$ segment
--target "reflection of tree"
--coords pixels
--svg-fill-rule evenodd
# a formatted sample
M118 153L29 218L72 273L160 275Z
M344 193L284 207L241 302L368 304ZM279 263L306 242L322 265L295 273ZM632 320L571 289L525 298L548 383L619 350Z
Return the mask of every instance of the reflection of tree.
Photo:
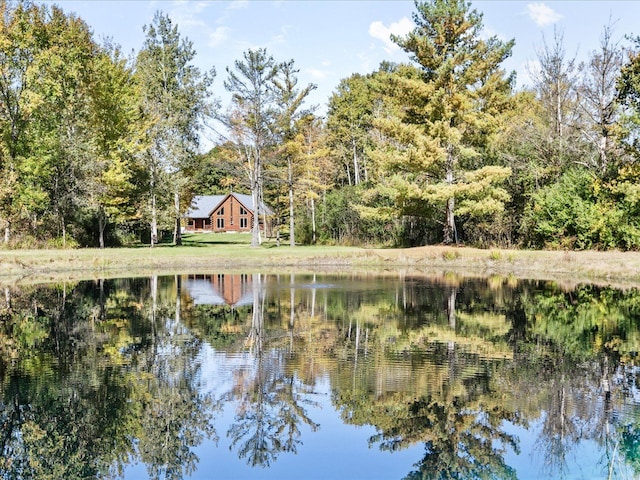
M166 316L158 317L158 311L165 310L158 307L158 278L153 276L151 283L152 308L150 314L153 331L152 346L140 359L141 370L139 374L146 384L145 396L141 400L144 411L141 421L141 430L138 448L142 461L146 464L149 479L179 479L194 472L198 460L193 450L205 438L213 438L215 434L211 421L215 405L211 396L201 394L196 383L201 366L198 356L202 343L190 334L180 321L181 316L180 301L176 299L173 318ZM176 298L180 298L181 283L176 282ZM158 320L163 320L164 324L158 328Z
M409 474L407 478L470 478L515 478L515 472L505 463L504 454L507 448L518 450L518 440L503 430L503 421L522 423L517 412L501 405L502 398L491 394L488 377L477 374L467 378L463 373L469 364L473 364L473 357L458 354L457 347L453 348L443 344L436 355L443 360L457 355L454 369L445 369L450 376L440 386L429 381L428 388L432 393L413 396L410 392L374 391L365 384L360 384L354 389L352 385L342 384L343 375L340 383L334 382L334 401L341 410L343 419L349 423L373 425L379 432L370 438L370 444L379 446L381 450L393 452L420 443L424 444L426 454L416 465L417 469ZM426 364L426 368L415 368L409 375L416 377L427 375L433 380L439 377ZM381 371L374 369L372 381L378 384L383 382ZM418 357L411 362L416 367L423 360Z
M514 420L514 414L498 407L494 408L484 408L479 405L474 409L457 399L450 403L428 397L424 397L409 404L406 417L399 420L393 430L383 432L372 438L372 442L380 441L382 449L392 451L417 442L425 442L425 456L416 464L417 470L407 474L407 479L435 479L516 478L515 471L505 463L503 456L507 445L517 451L517 439L501 430L500 426L503 420Z
M236 385L228 399L237 399L239 404L234 423L230 427L227 434L231 441L231 449L238 447L239 458L246 458L249 465L267 467L283 452L295 453L301 442L300 424L307 424L313 431L319 427L308 416L303 405L309 403L305 396L311 391L310 387L299 381L293 373L286 373L286 352L267 352L265 346L265 328L264 324L265 292L261 276L253 274L253 289L254 299L251 326L248 338L254 357L254 371L242 370L238 372Z
M176 302L171 294L172 282L136 280L86 282L71 286L33 288L11 293L11 308L1 312L0 339L12 348L0 352L0 479L43 479L116 477L122 475L124 466L139 457L148 464L149 475L154 478L179 478L192 471L197 460L193 454L193 447L212 434L210 420L213 413L211 399L198 393L199 351L200 343L181 327L178 308L173 321L168 314ZM143 310L149 303L154 305L149 313ZM156 301L147 302L151 295Z
M200 392L201 346L208 341L219 353L250 360L246 366L234 369L234 385L222 399L237 404L236 418L227 431L233 451L251 465L269 466L284 452L298 451L306 431L318 428L308 414L312 389L319 377L330 379L334 403L347 424L372 425L378 430L370 443L390 452L413 445L424 445L424 454L407 478L510 478L514 472L504 463L504 449L516 449L518 440L505 434L505 423L541 425L535 458L548 462L547 475L561 476L580 441L596 441L602 455L602 471L614 477L629 464L640 475L640 425L637 405L628 400L640 395L636 352L640 350L640 293L584 286L566 292L544 282L475 281L450 278L441 281L407 278L381 279L289 277L278 285L276 276L255 275L253 306L229 308L193 304L174 277L103 281L13 290L0 301L0 478L117 477L128 462L144 462L151 478L182 478L197 468L196 446L216 433L210 428L218 403Z
M637 379L624 373L634 369L634 357L640 346L638 327L640 323L640 293L636 290L623 291L591 286L580 286L574 290L565 292L547 289L530 297L523 305L530 321L527 343L518 359L519 366L514 388L528 392L528 397L537 399L536 405L544 414L541 434L536 444L539 456L544 459L548 475L563 476L567 468L567 460L574 452L580 441L593 440L601 446L603 468L610 472L620 469L624 462L622 455L625 434L631 433L620 421L620 413L630 392L637 389ZM631 451L628 459L631 465L639 453Z

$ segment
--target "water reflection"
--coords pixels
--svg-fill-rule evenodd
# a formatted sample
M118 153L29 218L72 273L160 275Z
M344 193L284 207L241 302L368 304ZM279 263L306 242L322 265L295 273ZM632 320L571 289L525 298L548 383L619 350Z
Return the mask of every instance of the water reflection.
M5 290L0 309L0 477L9 479L42 478L216 478L206 461L215 456L233 477L283 476L278 466L295 457L310 466L354 427L361 428L366 454L355 457L347 451L331 456L332 469L356 468L359 476L371 478L568 478L579 474L588 478L627 478L640 475L640 397L637 353L640 349L640 292L588 286L565 290L550 283L491 279L276 275L222 274L108 280ZM323 423L332 422L331 411L342 425L323 432ZM400 450L411 453L413 460L406 466L400 458ZM305 448L320 436L325 444Z

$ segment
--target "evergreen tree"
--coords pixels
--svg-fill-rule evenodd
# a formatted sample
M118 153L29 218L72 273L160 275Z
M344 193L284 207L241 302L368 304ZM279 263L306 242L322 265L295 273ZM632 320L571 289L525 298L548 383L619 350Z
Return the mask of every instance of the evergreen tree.
M267 151L274 143L275 96L273 81L278 73L278 65L265 49L249 50L243 54L244 60L237 60L234 64L234 69L227 68L228 78L224 83L225 87L232 95L232 110L222 119L230 132L231 142L235 145L238 157L244 165L248 176L254 209L251 246L256 247L261 244L259 218L262 211L264 179L264 164Z
M486 165L484 151L499 129L501 114L508 109L513 78L506 76L500 65L510 55L513 41L502 42L496 36L486 40L481 37L482 15L470 8L470 4L461 0L434 0L416 3L417 11L414 15L415 29L404 37L392 36L393 40L408 53L417 65L417 71L394 76L397 87L394 102L399 103L394 116L379 119L375 124L393 141L396 157L407 163L401 168L413 170L413 191L429 202L445 206L444 243L452 243L457 238L455 218L456 199L464 199L465 214L486 215L502 211L507 192L496 186L511 174L509 169Z

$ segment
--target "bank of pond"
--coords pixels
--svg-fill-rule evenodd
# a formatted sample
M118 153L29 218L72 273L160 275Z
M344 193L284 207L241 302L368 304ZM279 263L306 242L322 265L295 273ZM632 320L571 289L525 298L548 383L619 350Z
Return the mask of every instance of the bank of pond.
M7 287L0 299L0 477L8 479L150 478L193 479L232 478L375 478L394 479L443 478L638 478L640 467L640 292L586 284L568 287L553 282L454 276L297 275L233 274L214 271L210 274L157 276Z

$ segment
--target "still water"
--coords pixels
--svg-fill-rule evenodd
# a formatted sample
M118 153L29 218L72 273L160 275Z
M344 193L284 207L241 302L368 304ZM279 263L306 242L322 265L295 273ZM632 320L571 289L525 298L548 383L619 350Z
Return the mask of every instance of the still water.
M497 278L316 275L213 274L107 280L5 289L0 304L0 479L86 479L90 478L159 479L234 479L249 478L432 479L440 478L577 479L640 478L640 289L619 290L587 285L571 286Z

